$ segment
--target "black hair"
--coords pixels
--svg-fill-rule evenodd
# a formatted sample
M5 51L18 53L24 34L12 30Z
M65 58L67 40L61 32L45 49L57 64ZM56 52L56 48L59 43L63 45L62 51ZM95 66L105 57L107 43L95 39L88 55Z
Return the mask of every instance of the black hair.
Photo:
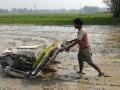
M82 26L83 25L83 21L79 18L75 18L73 21L74 24L80 24Z

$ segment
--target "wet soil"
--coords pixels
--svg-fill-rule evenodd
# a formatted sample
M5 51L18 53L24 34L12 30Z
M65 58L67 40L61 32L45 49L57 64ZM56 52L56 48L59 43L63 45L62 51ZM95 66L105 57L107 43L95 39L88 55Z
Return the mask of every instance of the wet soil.
M85 76L81 76L75 72L79 71L78 70L78 62L77 60L78 46L76 46L69 51L71 52L63 52L58 55L56 59L56 61L60 61L60 64L53 65L52 67L53 67L58 71L55 73L50 73L45 74L42 78L32 79L26 79L12 78L4 75L4 74L1 69L0 72L0 90L120 90L120 26L100 26L92 25L84 27L87 29L89 35L89 39L91 47L91 49L93 53L93 60L107 76L105 77L97 77L98 73L91 67L87 64L85 62L84 67ZM28 26L18 25L20 26L12 25L1 25L0 28L0 54L4 50L8 48L14 48L18 46L25 45L48 45L53 42L57 40L59 40L64 41L65 39L69 40L75 38L76 38L76 34L77 30L73 29L75 28L71 26Z

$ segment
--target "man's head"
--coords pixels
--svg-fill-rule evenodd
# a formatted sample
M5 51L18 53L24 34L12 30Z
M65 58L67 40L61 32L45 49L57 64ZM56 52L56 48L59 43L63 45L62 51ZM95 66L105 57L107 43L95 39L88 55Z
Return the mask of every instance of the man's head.
M82 20L80 18L76 18L73 20L74 26L76 29L81 29L83 24Z

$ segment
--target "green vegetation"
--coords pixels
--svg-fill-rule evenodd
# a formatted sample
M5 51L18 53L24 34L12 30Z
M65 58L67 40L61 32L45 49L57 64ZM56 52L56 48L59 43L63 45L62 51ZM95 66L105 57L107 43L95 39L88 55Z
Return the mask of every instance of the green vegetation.
M120 24L120 18L113 18L111 13L100 13L88 14L72 13L46 13L42 14L44 13L40 14L36 13L37 14L33 13L29 13L27 14L0 14L0 24L28 24L43 25L71 25L74 18L79 17L83 20L85 24L90 25L96 24L97 25L106 25L110 24L110 25L112 24L117 25L115 24Z

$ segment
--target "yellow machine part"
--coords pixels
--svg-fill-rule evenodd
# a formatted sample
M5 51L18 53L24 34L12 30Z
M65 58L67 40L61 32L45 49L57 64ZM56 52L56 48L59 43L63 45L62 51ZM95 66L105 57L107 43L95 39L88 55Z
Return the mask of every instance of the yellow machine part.
M42 52L38 54L35 62L33 65L33 67L34 69L37 65L42 63L47 55L53 50L56 48L59 42L55 42L51 45L50 45L44 49L43 50Z

